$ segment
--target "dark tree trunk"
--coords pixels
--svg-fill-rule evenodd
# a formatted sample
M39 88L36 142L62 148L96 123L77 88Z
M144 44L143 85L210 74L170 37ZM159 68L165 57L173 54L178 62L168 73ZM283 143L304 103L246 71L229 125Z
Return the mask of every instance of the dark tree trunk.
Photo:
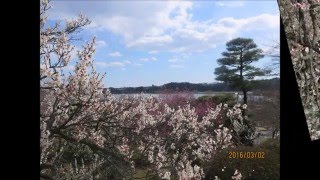
M243 104L247 104L247 91L244 89L242 90L243 94Z
M244 89L242 90L243 94L243 104L247 104L247 91ZM247 110L246 109L242 109L242 116L245 117L247 113Z
M243 61L243 57L242 52L241 50L240 59L240 80L242 88L243 96L243 104L247 104L247 91L245 87L244 83L243 68L244 70Z

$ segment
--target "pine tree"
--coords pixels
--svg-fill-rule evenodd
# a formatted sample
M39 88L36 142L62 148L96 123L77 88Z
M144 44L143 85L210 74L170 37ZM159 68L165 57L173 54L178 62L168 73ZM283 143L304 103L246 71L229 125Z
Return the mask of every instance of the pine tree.
M226 43L227 51L223 52L222 55L223 57L217 60L220 67L216 68L214 73L217 75L216 80L222 81L242 91L243 93L243 104L247 104L247 92L252 89L254 85L252 80L258 76L263 76L268 74L271 70L264 70L256 67L251 64L255 62L264 57L262 49L257 48L257 46L252 39L246 38L236 38ZM255 130L253 122L250 121L247 116L247 110L245 107L242 111L242 115L243 119L240 123L234 121L232 126L236 124L240 125L237 132L235 132L234 136L237 141L242 144L252 146L255 138Z
M227 51L223 52L222 55L223 57L217 60L220 67L216 68L214 73L217 75L216 80L222 81L240 89L243 93L243 103L247 105L247 92L252 89L253 86L252 79L257 76L263 76L267 74L267 71L253 66L252 63L255 62L264 57L262 49L257 48L257 46L252 39L248 38L236 38L226 43Z

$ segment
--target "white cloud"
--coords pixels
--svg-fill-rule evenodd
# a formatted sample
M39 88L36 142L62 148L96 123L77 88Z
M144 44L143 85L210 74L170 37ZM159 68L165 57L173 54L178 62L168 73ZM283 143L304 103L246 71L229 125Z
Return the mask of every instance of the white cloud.
M153 51L150 51L147 53L152 54L157 54L159 52L155 50L151 50Z
M157 58L155 57L152 57L148 58L142 58L139 60L146 62L153 61L157 61Z
M168 59L168 62L172 63L176 63L175 62L179 61L179 60L175 58L170 58L172 59Z
M238 1L231 1L227 2L216 2L215 4L222 7L236 8L244 6L244 2Z
M141 66L144 64L128 61L130 60L124 60L126 61L123 61L119 62L121 61L105 62L100 62L102 61L95 62L95 66L98 67L106 68L111 67L121 68L122 70L126 70L126 68L124 68L128 65L137 66Z
M147 45L150 44L157 44L157 46L162 46L166 44L171 43L173 40L171 36L167 35L163 35L161 36L147 36L141 37L134 41L127 44L128 47L141 46Z
M172 68L183 68L185 66L181 65L173 64L168 67Z
M125 63L121 62L113 61L115 62L106 63L108 62L96 62L95 65L99 67L121 67L125 66Z
M112 67L121 67L125 65L124 63L120 62L112 62L108 64L107 65L107 66Z
M263 44L260 48L264 51L262 52L266 55L280 55L280 45L279 41L274 41L272 42L272 41L268 43L270 44Z
M102 40L100 40L96 42L96 48L100 48L106 46L106 42Z
M136 66L142 66L144 64L138 63L134 63L131 65Z
M150 60L147 58L141 58L140 61L148 62Z
M192 12L195 2L187 1L131 1L127 3L112 1L86 2L76 2L77 9L68 8L76 5L71 2L55 2L57 9L62 13L55 13L56 17L59 16L63 18L72 16L69 14L76 14L81 10L92 20L92 24L89 26L92 31L107 31L117 35L123 39L120 41L130 48L149 51L151 55L158 51L181 52L199 52L210 49L215 48L217 44L225 43L225 41L238 36L239 32L255 30L275 30L279 28L279 14L263 14L251 17L244 18L230 17L225 17L218 20L197 20L193 19ZM238 1L236 2L216 2L216 5L224 7L242 7L244 2Z
M122 55L122 54L116 51L116 52L109 53L109 56L114 57L121 57Z
M176 63L180 63L186 61L189 57L189 55L185 53L181 53L181 54L173 56L172 58L168 59L168 62L171 63L175 64Z
M279 18L279 14L274 15L268 14L263 14L256 16L247 18L237 19L233 17L229 17L220 19L218 22L218 24L223 26L226 27L246 30L259 29L274 28L279 27L280 23Z

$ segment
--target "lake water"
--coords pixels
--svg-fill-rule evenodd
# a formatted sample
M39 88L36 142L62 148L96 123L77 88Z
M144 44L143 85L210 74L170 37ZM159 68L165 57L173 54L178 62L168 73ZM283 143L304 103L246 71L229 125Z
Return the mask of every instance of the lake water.
M241 101L243 97L243 95L237 95L236 92L218 92L216 93L195 93L193 94L194 98L198 98L204 96L212 96L221 95L230 94L234 96L237 100L237 101ZM132 96L152 96L156 98L158 98L160 94L156 94L146 93L144 94L115 94L113 95L117 98L121 98L120 97L125 95ZM258 102L259 101L265 100L265 97L261 95L256 95L248 94L248 101Z

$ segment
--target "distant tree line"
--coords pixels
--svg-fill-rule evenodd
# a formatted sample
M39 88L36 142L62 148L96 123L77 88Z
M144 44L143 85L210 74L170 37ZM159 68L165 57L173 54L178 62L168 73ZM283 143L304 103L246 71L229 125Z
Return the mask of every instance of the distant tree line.
M199 83L179 82L173 82L158 86L154 86L156 85L148 86L133 87L115 88L110 87L109 90L114 94L123 94L142 93L140 92L147 93L160 93L168 89L178 91L190 91L201 92L212 91L216 92L231 91L239 91L239 89L235 87L233 87L226 83ZM252 83L256 84L255 85L255 89L253 90L278 90L280 86L280 79L278 78L272 78L274 79L252 80Z

